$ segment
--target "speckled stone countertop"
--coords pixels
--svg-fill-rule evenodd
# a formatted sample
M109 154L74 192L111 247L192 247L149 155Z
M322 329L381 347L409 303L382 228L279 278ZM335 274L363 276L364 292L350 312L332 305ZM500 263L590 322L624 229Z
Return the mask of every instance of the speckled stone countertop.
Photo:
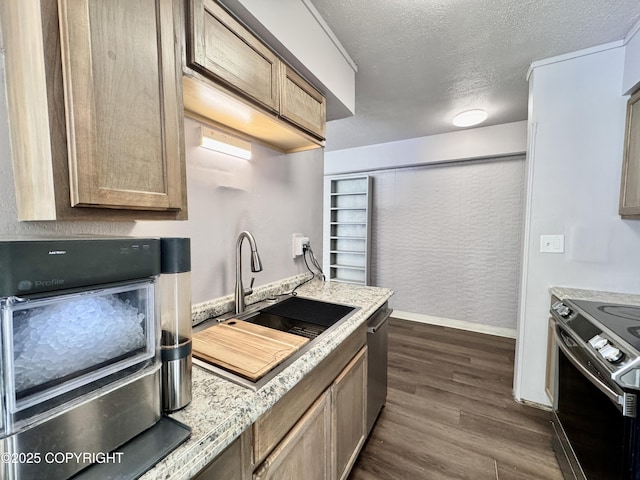
M610 303L616 303L626 305L640 305L640 295L636 294L597 291L554 286L549 289L549 292L560 300L567 299L594 301L598 301Z
M385 288L367 287L315 280L299 287L296 293L302 297L362 307L334 331L270 381L262 388L256 391L239 386L195 365L193 371L192 401L187 407L171 416L192 428L192 437L140 478L144 480L172 479L179 480L191 478L209 463L246 429L275 403L338 346L361 324L391 297L392 291ZM194 324L228 311L228 296L222 299L194 306L193 315ZM300 275L258 291L251 298L252 303L272 295L289 291L292 287L305 280L305 275Z

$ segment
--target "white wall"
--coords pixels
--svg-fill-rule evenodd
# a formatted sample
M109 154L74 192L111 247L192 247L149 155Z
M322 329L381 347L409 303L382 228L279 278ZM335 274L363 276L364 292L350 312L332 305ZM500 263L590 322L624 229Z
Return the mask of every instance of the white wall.
M322 252L322 210L323 154L321 149L289 155L284 155L254 143L254 159L249 162L208 151L196 146L198 141L197 122L185 119L189 220L180 222L17 222L17 218L8 131L4 75L4 62L0 67L0 206L0 233L5 235L22 234L49 234L68 235L76 233L149 236L187 236L192 238L192 287L194 303L233 293L235 274L234 253L237 234L244 229L250 230L256 238L264 269L261 273L256 274L256 286L307 271L301 259L293 260L291 256L291 234L295 232L306 233L319 257ZM244 282L248 283L249 275L247 267ZM246 256L248 249L246 244L243 250Z
M622 90L623 94L630 94L636 89L640 82L640 20L629 33L625 39L625 61L623 83Z
M618 214L618 206L625 123L626 98L621 94L625 54L624 47L603 46L602 51L591 50L584 55L558 61L539 62L534 68L530 82L530 94L527 204L526 208L522 287L521 293L514 391L516 398L540 404L549 404L544 388L549 297L548 288L554 285L600 290L640 293L640 221L622 220ZM539 252L540 234L565 234L565 254L543 254Z
M527 133L526 121L493 126L467 129L456 132L422 137L367 146L327 152L325 154L325 175L331 175L401 167L468 159L489 158L521 154L526 151Z

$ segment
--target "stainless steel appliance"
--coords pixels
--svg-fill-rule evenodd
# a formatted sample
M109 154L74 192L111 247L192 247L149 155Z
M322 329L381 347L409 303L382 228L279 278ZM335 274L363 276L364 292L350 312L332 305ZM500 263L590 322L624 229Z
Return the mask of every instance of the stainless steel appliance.
M161 238L161 277L160 281L161 299L161 346L163 411L172 412L183 408L190 403L192 396L192 344L191 289L190 277L191 263L189 238Z
M557 346L557 370L555 390L553 423L554 431L553 446L565 479L640 479L640 427L637 416L637 396L640 391L640 307L580 300L564 300L553 305L551 311L554 322L554 335Z
M387 388L388 343L388 320L392 312L386 303L369 318L367 325L368 368L367 373L368 378L367 395L367 435L369 434L382 408L386 404Z
M0 296L2 361L0 365L0 479L66 479L155 424L161 417L158 299L155 293L160 266L160 239L108 238L82 238L48 239L25 238L0 240Z

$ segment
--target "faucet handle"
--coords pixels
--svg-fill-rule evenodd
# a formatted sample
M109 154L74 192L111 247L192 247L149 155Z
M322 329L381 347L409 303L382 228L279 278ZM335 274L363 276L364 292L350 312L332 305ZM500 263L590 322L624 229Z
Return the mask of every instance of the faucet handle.
M245 295L251 295L253 292L253 286L255 281L255 277L252 277L251 279L249 288L245 289L244 292Z

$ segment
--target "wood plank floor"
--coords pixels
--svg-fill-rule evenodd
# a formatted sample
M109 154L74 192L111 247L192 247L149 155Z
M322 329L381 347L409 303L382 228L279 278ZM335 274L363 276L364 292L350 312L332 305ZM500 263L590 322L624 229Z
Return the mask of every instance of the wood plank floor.
M550 413L516 403L512 395L513 369L515 340L391 318L389 333L389 379L387 403L381 414L350 475L349 480L384 480L388 479L415 480L447 480L458 479L481 480L563 480L551 446Z

